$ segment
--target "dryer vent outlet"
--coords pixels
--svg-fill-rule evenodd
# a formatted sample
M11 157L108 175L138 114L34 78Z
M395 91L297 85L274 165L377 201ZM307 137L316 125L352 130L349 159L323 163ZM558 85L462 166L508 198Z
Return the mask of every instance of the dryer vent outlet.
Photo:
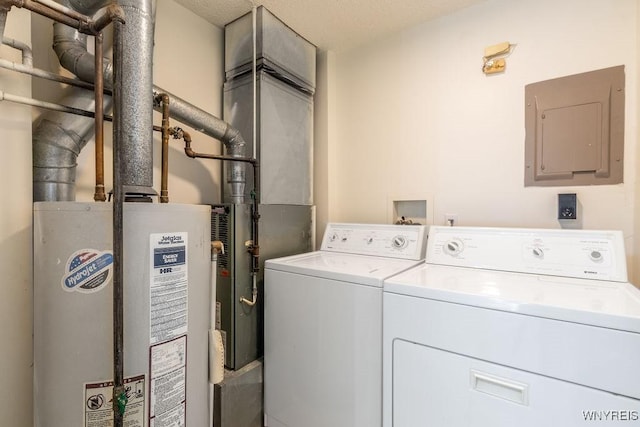
M574 193L569 193L567 194L558 194L558 220L577 220L577 195Z

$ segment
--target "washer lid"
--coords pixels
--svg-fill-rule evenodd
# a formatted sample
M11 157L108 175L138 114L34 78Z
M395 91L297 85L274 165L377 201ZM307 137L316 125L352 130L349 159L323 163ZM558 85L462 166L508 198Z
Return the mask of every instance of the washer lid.
M405 270L424 262L420 261L353 254L318 251L309 253L265 261L265 269L281 271L366 285L382 287L383 280Z
M640 290L628 283L505 272L428 264L424 264L386 280L384 286L386 292L480 307L584 324L640 333Z

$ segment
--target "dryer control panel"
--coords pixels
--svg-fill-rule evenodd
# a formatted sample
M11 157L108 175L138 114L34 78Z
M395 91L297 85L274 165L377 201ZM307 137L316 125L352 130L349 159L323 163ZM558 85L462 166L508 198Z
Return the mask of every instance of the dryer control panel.
M329 223L326 228L322 244L321 250L325 251L367 255L414 260L421 260L425 257L426 239L427 235L425 226L408 225L363 224Z
M626 262L623 235L618 231L494 228L482 227L448 227L432 226L429 231L429 240L426 259L427 263L547 275L627 282Z

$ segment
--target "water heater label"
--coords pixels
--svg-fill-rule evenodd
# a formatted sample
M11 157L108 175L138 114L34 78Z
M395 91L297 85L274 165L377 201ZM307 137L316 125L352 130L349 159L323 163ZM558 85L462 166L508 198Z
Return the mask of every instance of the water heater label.
M186 413L186 405L187 337L183 336L167 342L151 346L150 351L150 390L149 427L179 427L185 425Z
M188 327L188 278L187 241L188 233L184 232L177 233L159 233L150 235L150 258L151 262L150 271L150 343L155 344L169 340L187 333Z
M82 249L75 252L68 258L65 269L65 274L62 279L62 286L65 291L75 291L85 293L97 292L105 287L111 279L113 274L113 255L111 251L100 251L93 249Z
M104 427L113 425L113 381L101 381L103 382L84 383L84 427ZM125 390L128 399L124 416L124 425L128 427L144 427L145 403L145 375L139 375L133 377L125 378L124 382Z

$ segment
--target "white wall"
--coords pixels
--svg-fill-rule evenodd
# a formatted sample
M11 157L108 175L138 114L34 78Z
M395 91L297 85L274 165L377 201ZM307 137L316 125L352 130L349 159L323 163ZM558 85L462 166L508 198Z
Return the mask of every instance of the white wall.
M217 117L222 117L222 89L224 78L224 31L212 25L173 1L157 1L156 31L154 57L154 83L164 89ZM220 183L221 165L219 161L188 158L184 153L182 141L170 139L170 158L169 195L171 203L217 203L221 202ZM190 133L193 139L192 148L198 152L221 154L222 148L219 142L173 120L171 126L181 126ZM154 186L159 192L160 184L160 135L156 133L155 138ZM161 124L161 114L155 113L154 123Z
M389 198L407 195L424 197L432 201L433 224L444 224L444 214L458 214L458 225L517 226L560 228L556 215L557 193L575 191L582 206L580 223L585 228L622 229L625 235L630 264L634 253L634 227L637 168L638 4L637 0L536 0L492 0L440 19L407 29L391 37L336 55L336 138L330 143L335 147L337 162L328 170L340 184L330 193L331 221L383 222L388 220ZM614 66L625 64L626 78L625 160L624 184L606 186L538 188L524 187L524 85L537 81ZM481 71L484 47L505 41L518 45L507 60L507 68L504 74L485 76ZM640 266L636 266L636 281L640 281Z
M3 185L0 191L0 268L3 274L0 286L0 360L3 367L0 371L0 421L3 426L30 426L32 417L32 207L31 144L32 109L0 101L0 137L3 153L0 157L0 178ZM215 115L220 116L222 108L223 54L223 32L172 1L162 0L157 6L154 71L154 82L165 89ZM190 203L211 203L221 201L218 186L220 166L214 162L188 159L183 153L181 143L171 139L169 187L171 202ZM57 59L51 49L51 22L38 16L31 17L27 11L13 8L8 16L6 35L30 43L32 18L34 51L39 66L58 71ZM78 158L77 200L92 201L94 188L93 143L91 140ZM32 81L27 77L0 69L0 89L17 95L32 96ZM33 79L33 94L35 98L56 101L60 95L60 85L40 81ZM220 143L191 131L194 150L220 153ZM105 130L106 148L106 188L111 189L111 129L108 124ZM154 173L154 188L159 192L160 137L155 134ZM20 61L19 54L2 45L0 57ZM160 117L156 112L155 122L160 125Z
M29 108L2 101L0 105L0 144L2 151L0 158L0 207L0 270L2 274L0 281L0 339L0 397L0 424L10 426L23 426L31 420L32 404L32 339L32 270L31 237L32 233L31 210L32 187L31 168L31 113ZM30 32L29 15L20 9L9 14L4 35L30 44ZM17 95L31 97L30 78L0 69L0 90ZM18 52L5 46L0 46L0 57L19 62L22 58Z

